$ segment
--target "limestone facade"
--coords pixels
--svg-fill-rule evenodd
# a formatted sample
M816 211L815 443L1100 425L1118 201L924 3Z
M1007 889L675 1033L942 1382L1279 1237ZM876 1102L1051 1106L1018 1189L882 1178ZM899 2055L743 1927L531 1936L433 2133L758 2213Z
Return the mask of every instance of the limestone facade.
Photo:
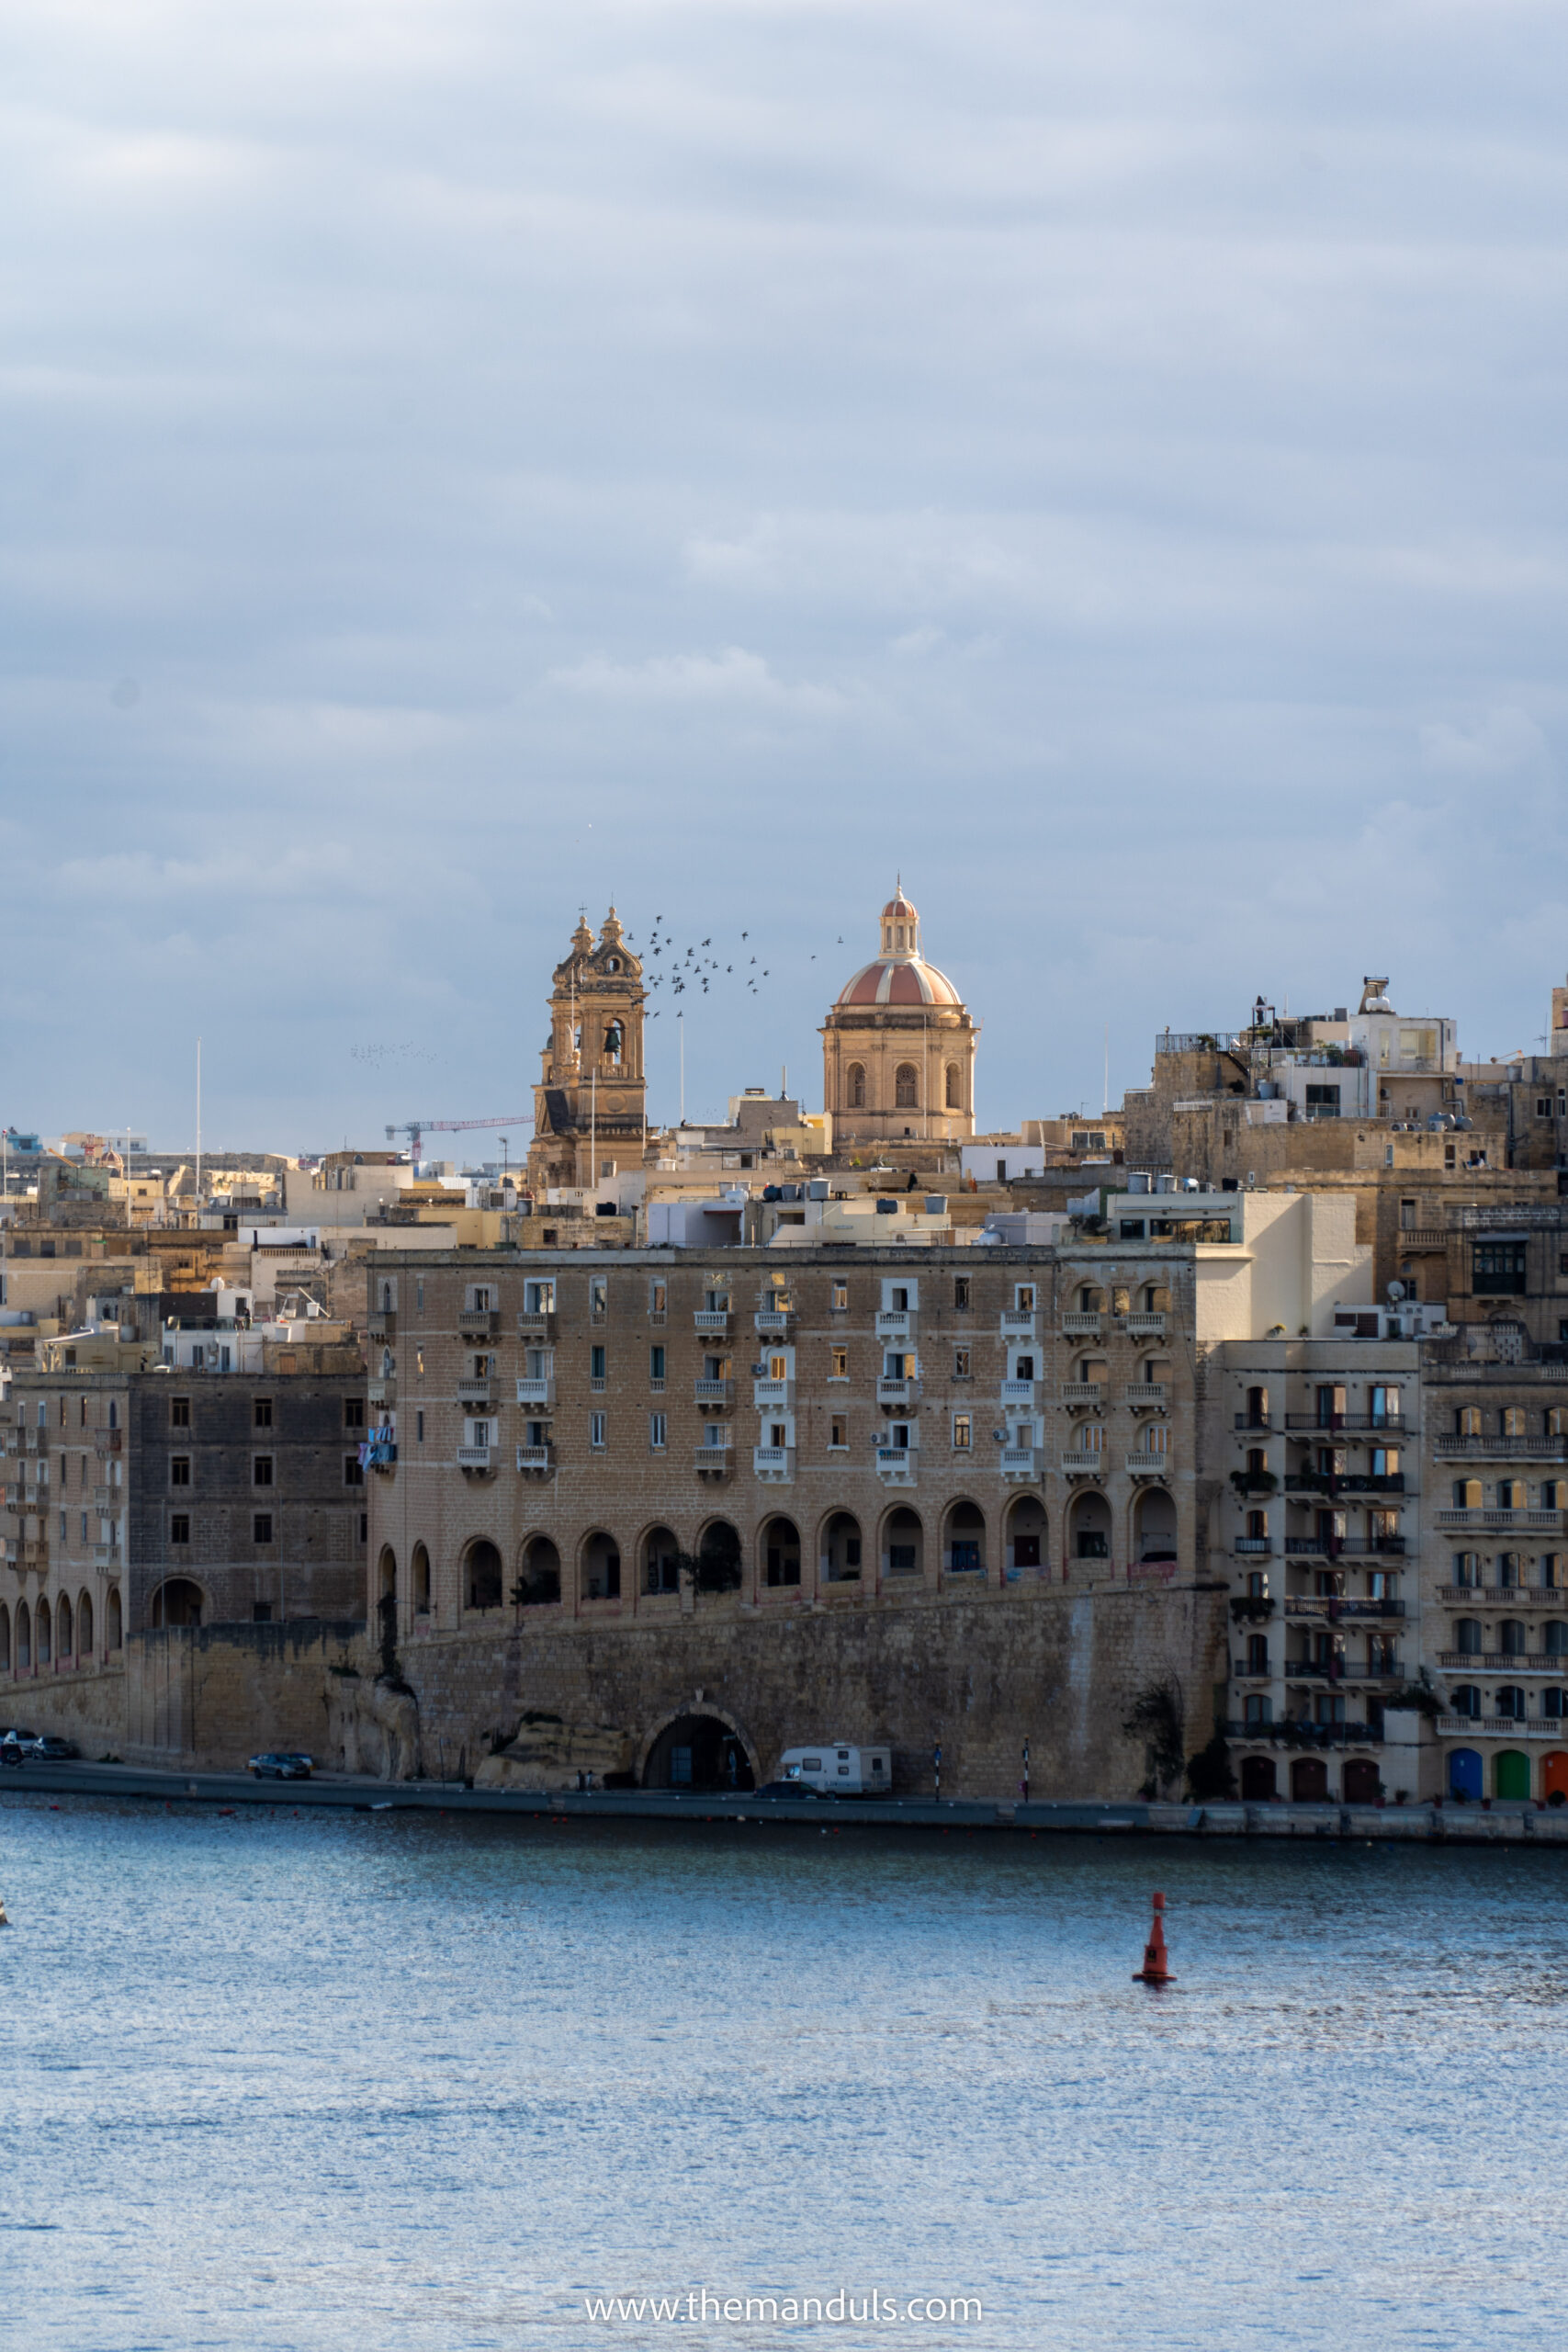
M824 1023L824 1100L836 1151L861 1142L961 1141L974 1135L974 1069L977 1030L951 979L922 957L919 912L899 888L879 916L877 956L847 980Z
M597 938L584 918L573 934L569 954L554 970L550 1009L550 1036L542 1055L541 1079L535 1088L535 1139L528 1159L529 1181L537 1194L552 1189L592 1189L624 1168L641 1168L646 1142L646 1086L643 1047L646 1000L642 964L628 946L613 905Z

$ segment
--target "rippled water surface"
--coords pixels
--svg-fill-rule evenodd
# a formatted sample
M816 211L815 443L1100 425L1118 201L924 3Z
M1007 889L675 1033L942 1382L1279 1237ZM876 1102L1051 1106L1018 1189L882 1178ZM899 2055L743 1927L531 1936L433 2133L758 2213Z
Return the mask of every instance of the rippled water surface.
M571 1828L412 1815L178 1810L30 1795L0 1804L6 2134L0 2266L0 2337L44 2352L197 2346L465 2352L468 2347L917 2344L994 2347L1535 2346L1561 2311L1568 1854L898 1837L766 1827ZM590 2322L585 2295L691 2292L982 2300L971 2324ZM1152 1884L1165 1885L1179 1990L1155 1996L1134 1984Z

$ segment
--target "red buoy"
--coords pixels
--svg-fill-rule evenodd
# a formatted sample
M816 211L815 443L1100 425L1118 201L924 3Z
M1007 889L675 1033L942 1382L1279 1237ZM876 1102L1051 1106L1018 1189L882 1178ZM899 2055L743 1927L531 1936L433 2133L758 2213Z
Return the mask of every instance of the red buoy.
M1153 1920L1149 1937L1145 1946L1143 1970L1134 1973L1134 1981L1153 1984L1162 1984L1175 1980L1168 1967L1164 1928L1164 1893L1155 1892L1153 1898Z

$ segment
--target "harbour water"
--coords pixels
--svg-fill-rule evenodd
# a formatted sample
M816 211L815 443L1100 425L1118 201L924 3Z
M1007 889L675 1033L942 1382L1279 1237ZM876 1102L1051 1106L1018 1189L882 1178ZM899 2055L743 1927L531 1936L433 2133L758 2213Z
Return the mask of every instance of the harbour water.
M515 2347L948 2345L1005 2352L1536 2345L1558 2312L1562 2115L1568 2110L1568 1859L1554 1851L895 1835L744 1824L667 1828L242 1807L237 1813L7 1792L0 1810L6 2131L0 2295L6 2341L48 2352L462 2352ZM687 2318L704 2290L719 2302L748 2297L900 2317ZM1164 1885L1176 1988L1134 1985L1154 1885ZM679 2320L590 2318L597 2297L679 2297ZM975 2299L982 2316L908 2320L908 2304Z

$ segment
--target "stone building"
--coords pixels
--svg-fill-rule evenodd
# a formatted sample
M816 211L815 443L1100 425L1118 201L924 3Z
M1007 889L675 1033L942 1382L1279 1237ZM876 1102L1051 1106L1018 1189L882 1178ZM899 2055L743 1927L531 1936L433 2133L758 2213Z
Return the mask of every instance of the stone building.
M536 1086L535 1140L527 1161L530 1182L539 1195L557 1189L593 1189L620 1170L641 1168L647 1141L644 1029L647 997L641 961L631 952L613 905L597 938L584 918L573 934L569 956L555 968L550 1005L550 1037L543 1051L541 1080Z
M860 1142L960 1141L974 1135L974 1067L977 1031L952 980L922 957L919 914L899 888L880 913L878 955L846 981L824 1023L824 1102L830 1117L835 1151Z

